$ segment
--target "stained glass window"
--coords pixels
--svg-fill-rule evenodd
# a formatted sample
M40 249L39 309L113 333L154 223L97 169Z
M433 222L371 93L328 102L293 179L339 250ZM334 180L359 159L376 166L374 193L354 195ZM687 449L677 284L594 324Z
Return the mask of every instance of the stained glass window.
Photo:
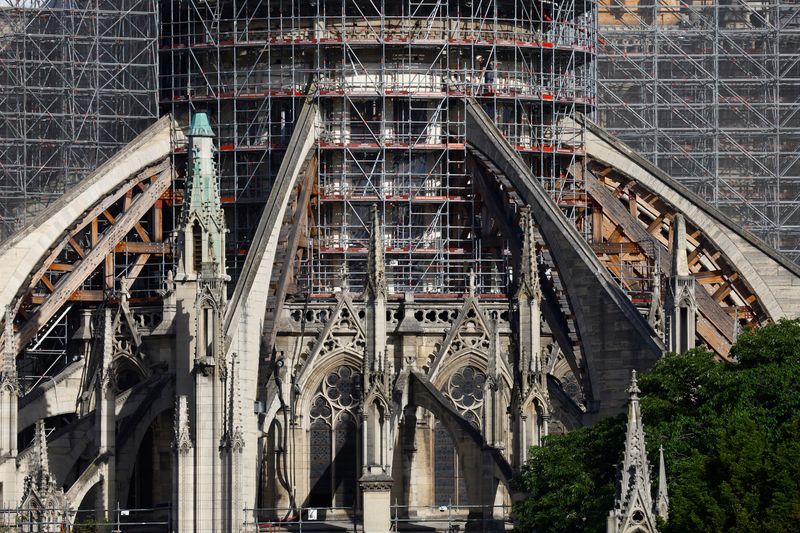
M336 446L334 472L335 476L335 506L340 507L352 507L355 501L358 470L356 425L348 414L343 414L336 427Z
M461 464L452 439L446 428L441 424L437 422L434 432L434 498L436 506L447 505L468 505L466 485Z
M331 504L331 428L324 420L318 419L311 424L310 435L310 466L310 484L309 505L325 507Z
M311 421L309 440L309 448L311 492L309 496L309 505L320 507L353 507L357 493L357 483L359 466L358 427L354 413L361 400L361 378L358 372L348 366L340 366L323 380L311 405L309 414ZM336 427L332 428L333 420L337 420Z

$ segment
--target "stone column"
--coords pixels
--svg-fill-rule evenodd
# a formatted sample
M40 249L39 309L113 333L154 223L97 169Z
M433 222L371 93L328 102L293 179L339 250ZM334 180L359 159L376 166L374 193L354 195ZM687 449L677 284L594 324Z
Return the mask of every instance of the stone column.
M5 316L5 343L3 351L2 377L0 377L0 481L2 488L0 492L0 505L7 507L13 507L19 504L20 495L17 491L17 471L16 460L18 452L17 446L19 386L16 368L16 341L13 328L13 311L7 306Z
M112 363L114 355L114 324L112 320L111 309L106 308L104 317L102 365L96 391L96 421L98 452L99 456L106 456L101 468L103 481L97 494L96 509L96 515L99 522L108 521L112 518L111 511L116 505L116 466L115 462L116 426L116 406L112 370Z
M391 476L384 474L368 474L361 477L359 481L363 500L363 533L387 533L391 526L391 490L393 481Z

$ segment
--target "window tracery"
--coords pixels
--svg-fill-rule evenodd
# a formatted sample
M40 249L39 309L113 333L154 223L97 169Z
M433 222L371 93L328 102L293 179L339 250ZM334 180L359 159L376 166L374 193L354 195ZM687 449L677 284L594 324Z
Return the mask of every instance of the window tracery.
M465 418L477 428L480 428L480 423L484 401L484 387L486 380L485 374L481 371L473 366L465 366L453 374L448 381L446 393L448 397Z
M330 373L323 379L311 404L309 411L310 424L309 437L310 483L313 505L324 507L335 505L339 507L351 507L355 503L359 462L357 408L361 401L361 377L359 372L350 367L342 365Z

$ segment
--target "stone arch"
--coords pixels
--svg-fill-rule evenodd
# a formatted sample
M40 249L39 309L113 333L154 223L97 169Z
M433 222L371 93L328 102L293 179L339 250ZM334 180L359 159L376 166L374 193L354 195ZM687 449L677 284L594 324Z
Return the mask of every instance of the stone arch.
M481 506L470 509L469 517L471 523L480 524L491 517L491 511L499 483L503 484L507 490L511 492L510 482L512 475L512 469L499 450L486 446L482 435L475 427L462 417L439 390L435 388L425 376L415 372L410 374L408 380L408 405L424 409L432 413L450 434L457 452L464 464L481 466L477 468L468 468L464 470L468 498L473 504Z
M105 481L102 472L102 465L107 461L107 455L95 458L72 485L65 496L68 503L69 502L74 509L80 509L87 495L96 487Z
M328 374L341 366L348 366L359 372L364 358L361 355L349 350L338 350L326 355L317 361L313 369L309 374L302 376L296 385L296 389L300 391L300 396L297 401L297 412L302 413L308 413L315 398L319 387ZM307 431L309 428L307 416L302 419L303 429Z
M144 366L142 360L138 357L127 354L120 354L111 361L111 370L115 389L117 393L123 392L142 382L148 377L149 373L148 369Z
M304 504L319 507L352 507L357 496L357 482L360 464L361 444L358 437L361 432L361 393L360 389L361 357L352 351L339 351L326 355L298 387L303 392L298 402L299 412L303 414L301 431L308 444L307 449L309 464L308 478L309 488ZM338 381L327 381L338 374ZM344 388L343 382L349 382L349 388ZM343 372L349 370L349 375Z
M129 417L129 422L120 425L121 429L117 435L116 443L117 449L116 461L117 493L119 501L127 503L131 477L141 443L154 421L163 413L174 408L175 396L175 384L173 378L165 381L159 380L154 382L149 392L135 411Z

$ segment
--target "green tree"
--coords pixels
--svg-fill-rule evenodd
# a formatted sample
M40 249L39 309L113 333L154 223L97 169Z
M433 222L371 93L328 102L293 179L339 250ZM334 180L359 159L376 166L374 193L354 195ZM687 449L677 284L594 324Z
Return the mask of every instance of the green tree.
M664 445L670 493L670 516L663 532L706 531L791 531L800 523L800 321L783 321L743 334L731 351L734 363L718 363L709 351L699 348L682 355L668 354L648 373L641 376L642 410L651 464L656 465L658 445ZM614 464L620 460L624 437L625 418L619 417L566 435L547 438L545 447L533 449L532 457L517 479L517 486L531 495L515 507L518 531L605 531L605 518L613 503Z

